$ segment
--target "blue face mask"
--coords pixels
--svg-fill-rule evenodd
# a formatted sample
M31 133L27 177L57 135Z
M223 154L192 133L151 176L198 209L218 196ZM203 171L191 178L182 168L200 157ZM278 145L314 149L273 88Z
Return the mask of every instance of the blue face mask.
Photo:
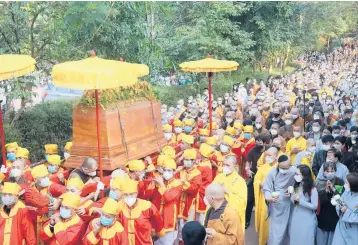
M45 178L43 178L40 183L41 188L42 187L46 187L49 186L50 182L49 178L47 177Z
M46 153L45 158L45 160L48 161L48 155Z
M71 210L70 210L66 208L62 207L60 209L60 215L63 219L67 219L71 217Z
M335 175L335 173L330 173L328 174L324 174L324 176L325 176L327 180L331 180L334 179Z
M7 156L7 160L14 161L16 160L16 156L15 153L8 153Z
M244 133L244 138L246 139L250 139L251 138L251 134L249 133Z
M48 168L49 173L53 173L57 172L57 166L51 165L49 165Z
M185 125L184 130L186 133L190 133L192 131L192 127L188 126L186 126Z
M113 224L114 220L110 218L104 217L106 216L101 215L100 217L100 221L103 226L109 226Z
M109 194L109 198L114 199L112 200L118 201L117 195L116 195L115 191L111 190L110 190Z

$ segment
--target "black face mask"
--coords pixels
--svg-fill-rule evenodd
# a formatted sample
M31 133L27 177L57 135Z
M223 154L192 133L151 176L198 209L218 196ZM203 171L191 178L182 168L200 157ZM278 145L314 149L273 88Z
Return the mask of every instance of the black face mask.
M313 107L314 105L314 103L308 103L310 104L308 105Z
M347 123L349 123L351 120L351 118L345 118L344 122L345 121Z
M275 113L273 114L275 118L279 118L280 116L280 114L279 113Z

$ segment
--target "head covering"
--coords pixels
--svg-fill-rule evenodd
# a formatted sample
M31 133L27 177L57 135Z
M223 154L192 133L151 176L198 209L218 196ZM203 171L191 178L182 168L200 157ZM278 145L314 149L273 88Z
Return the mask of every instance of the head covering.
M29 157L29 151L25 148L18 147L16 151L16 158L24 158L28 159Z
M64 150L67 151L71 151L73 143L71 142L67 142L65 145Z
M102 208L102 211L108 214L117 215L119 214L120 210L120 206L118 202L108 197Z
M230 146L231 148L233 146L235 141L234 140L232 137L225 135L223 138L223 143L224 143Z
M241 132L243 128L243 124L240 122L236 121L235 123L234 121L234 128L237 129L241 130Z
M78 177L73 177L71 178L67 181L66 186L73 186L80 190L82 190L84 186L84 184L80 178Z
M177 168L177 164L176 163L174 160L175 159L166 159L163 164L163 167L166 168L170 168L175 170Z
M206 158L209 158L210 156L213 152L212 147L209 145L205 143L202 143L200 147L200 154Z
M56 144L46 144L45 147L45 153L48 154L57 154L58 150L58 145Z
M112 181L110 185L111 188L114 188L121 191L124 183L127 179L128 180L127 178L120 176L116 176L118 177L115 177Z
M191 222L186 223L183 228L182 231L182 237L185 245L195 245L202 244L205 238L206 234L205 228L199 223L196 221L189 221Z
M5 145L6 149L6 151L15 150L17 150L18 146L18 143L16 142L11 142L13 143L9 143Z
M192 119L185 119L183 122L184 126L195 126L195 121Z
M175 149L173 147L169 146L165 146L162 150L162 154L166 155L174 159L176 155Z
M208 129L200 129L199 132L201 136L209 136L209 132L210 133Z
M76 194L69 192L68 192L63 195L63 199L61 205L62 206L66 206L75 209L77 209L80 204L80 196Z
M127 164L130 171L141 171L145 170L146 167L143 161L141 160L132 160L127 163Z
M196 149L186 149L187 150L184 150L183 156L186 160L187 159L193 160L197 158L197 153Z
M252 125L248 125L244 127L244 133L253 133L254 130Z
M206 143L212 146L216 146L217 144L217 138L214 136L210 137L209 136L206 140Z
M49 173L46 166L42 164L41 165L35 166L35 167L31 169L31 174L34 179L47 176L49 175Z
M183 135L182 140L184 142L191 145L194 144L194 137L191 135Z
M182 121L178 120L175 120L173 124L174 124L175 127L182 127L183 125Z
M58 155L50 155L49 157L48 155L48 159L47 162L51 164L60 165L61 163L61 157Z
M216 122L212 122L212 129L215 130L217 129L217 123ZM210 122L206 127L206 129L210 130Z
M227 126L229 127L227 127L225 132L230 135L233 136L237 135L236 134L236 129L233 127Z
M17 195L18 195L21 189L21 188L17 183L5 182L2 190L2 193Z
M170 157L166 155L159 155L157 159L157 167L162 167L164 163L167 159L170 159Z
M154 171L156 169L154 165L155 164L150 163L152 164L149 164L146 168L146 170L150 171Z
M127 179L125 185L122 186L122 190L121 190L123 194L135 193L138 192L138 181L130 180L132 179Z
M7 176L3 175L5 174L0 172L0 182L2 182L5 178Z
M164 124L166 125L162 125L164 126L162 127L164 132L168 131L172 132L172 126L168 124Z

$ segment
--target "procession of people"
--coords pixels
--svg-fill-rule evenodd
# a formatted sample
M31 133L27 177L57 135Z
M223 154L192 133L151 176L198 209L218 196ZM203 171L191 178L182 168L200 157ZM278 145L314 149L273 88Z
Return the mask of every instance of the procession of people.
M72 142L68 142L64 148L64 155L60 157L58 146L54 141L44 146L45 159L38 163L30 163L28 150L15 142L6 144L7 157L6 165L2 165L0 174L1 186L0 244L92 245L96 244L163 245L183 244L188 245L245 245L245 229L253 225L259 237L259 245L333 245L358 244L358 147L356 142L358 134L358 59L355 44L338 48L329 54L313 52L307 54L302 58L306 63L305 67L289 74L269 78L265 81L251 78L233 85L232 90L220 96L212 96L212 123L209 117L209 90L205 89L202 93L178 100L175 107L163 104L161 108L163 131L167 144L160 153L124 163L100 180L98 176L98 163L94 158L87 158L78 169L65 169L64 163L71 153Z

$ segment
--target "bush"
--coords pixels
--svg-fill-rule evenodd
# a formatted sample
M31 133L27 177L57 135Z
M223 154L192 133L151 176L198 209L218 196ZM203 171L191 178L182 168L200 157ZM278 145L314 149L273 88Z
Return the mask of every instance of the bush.
M190 96L194 96L199 93L201 93L203 89L208 87L208 81L206 77L202 77L197 81L192 82L192 83L185 86L154 86L154 92L160 102L169 106L175 106L179 99L186 99ZM265 80L269 75L267 72L263 72L241 71L239 70L238 72L226 73L216 73L212 79L213 87L213 91L214 97L221 96L226 92L232 92L232 85L236 83L245 83L247 77L251 78L255 78L256 80L263 79Z
M16 141L20 146L28 149L30 153L30 159L33 163L44 159L44 144L55 143L59 145L59 154L62 155L64 146L67 141L71 141L72 137L72 115L73 103L66 101L54 101L40 104L16 114L7 117L4 124L6 143Z

